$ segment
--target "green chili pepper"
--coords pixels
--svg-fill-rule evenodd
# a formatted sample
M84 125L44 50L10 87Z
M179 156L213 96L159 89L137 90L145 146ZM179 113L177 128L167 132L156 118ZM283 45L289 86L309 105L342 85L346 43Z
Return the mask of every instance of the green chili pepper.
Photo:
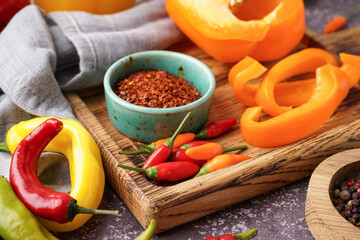
M156 221L153 219L152 219L149 224L147 228L142 234L138 236L135 240L150 240L153 236L155 232L156 228Z
M0 236L5 240L21 239L34 240L56 240L57 238L50 233L45 227L41 225L35 217L25 206L19 199L13 190L10 184L7 179L0 175Z

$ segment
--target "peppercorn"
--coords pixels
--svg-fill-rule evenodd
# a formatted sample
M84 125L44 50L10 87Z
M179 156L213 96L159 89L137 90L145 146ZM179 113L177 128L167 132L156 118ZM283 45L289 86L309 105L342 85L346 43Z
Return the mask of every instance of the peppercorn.
M356 220L354 218L350 217L349 216L348 220L350 223L355 224L356 222Z
M358 199L358 195L359 196L357 192L354 192L352 195L352 199Z
M358 177L353 179L349 179L336 184L334 189L332 193L333 198L332 199L333 204L336 210L348 221L355 226L360 227L360 177Z
M351 196L349 191L345 190L342 190L340 193L340 197L343 201L348 202L346 201L350 200Z

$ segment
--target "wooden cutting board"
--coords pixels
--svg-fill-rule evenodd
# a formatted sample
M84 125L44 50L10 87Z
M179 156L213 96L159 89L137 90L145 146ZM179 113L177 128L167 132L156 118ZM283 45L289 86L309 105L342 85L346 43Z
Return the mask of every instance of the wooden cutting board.
M360 90L359 86L355 86L332 117L325 124L306 139L293 144L277 148L258 148L250 146L243 154L254 157L249 160L198 178L172 184L151 182L142 175L138 173L116 167L118 163L134 166L144 161L147 156L127 156L116 154L120 150L130 151L137 149L137 144L116 130L109 120L102 88L92 91L69 93L67 97L77 117L90 132L100 148L103 158L107 179L130 210L141 224L146 227L151 219L157 220L157 233L209 214L310 175L317 165L327 157L343 150L360 147ZM202 61L211 69L215 76L217 85L215 90L213 103L208 121L214 120L226 117L234 117L239 120L246 107L237 101L227 80L228 71L234 65L219 62L213 59L189 41L184 41L168 49L181 52L195 57ZM360 55L360 27L359 27L324 36L318 35L308 29L304 39L305 47L323 47L336 55L340 52L345 52ZM211 140L221 144L226 147L246 144L240 133L239 123L223 136Z

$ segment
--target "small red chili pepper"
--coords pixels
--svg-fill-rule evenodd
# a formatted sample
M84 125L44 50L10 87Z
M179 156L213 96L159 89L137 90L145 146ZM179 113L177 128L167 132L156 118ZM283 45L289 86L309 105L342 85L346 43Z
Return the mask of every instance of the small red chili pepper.
M356 184L355 180L353 179L348 179L350 180L346 180L348 181L346 182L348 186L352 186Z
M173 149L173 152L171 156L171 160L176 161L188 162L192 162L200 166L201 166L207 162L207 160L195 160L187 156L185 152L187 150L185 149Z
M143 170L156 165L163 162L168 158L169 158L172 152L175 139L177 136L181 131L185 125L187 121L191 115L191 112L189 112L182 121L173 135L170 139L165 142L154 151L145 162L146 163L142 166Z
M180 149L187 149L191 147L194 147L203 145L207 143L209 143L209 141L204 141L198 140L200 141L193 141L185 144L180 147Z
M241 150L247 148L247 146L246 145L242 145L234 147L227 148L223 148L223 146L217 143L213 142L210 142L199 146L193 147L186 149L185 154L192 159L197 160L208 160L213 158L218 155L228 152L237 150Z
M221 236L217 238L215 237L209 237L203 240L216 240L214 239L223 240L248 240L254 237L258 234L258 232L256 228L255 228L239 234L228 233Z
M202 166L199 172L195 177L199 177L199 176L207 174L226 167L243 161L251 158L252 157L236 154L223 154L215 157Z
M234 118L225 118L227 119L222 119L216 120L210 123L206 126L199 132L195 135L195 139L202 139L216 137L222 134L228 130L234 125L236 124L236 119Z
M195 175L199 171L200 167L196 164L191 162L164 162L157 165L150 167L146 169L128 166L126 165L118 164L118 166L126 169L133 170L145 174L148 178L159 181L164 181L173 182L185 179Z
M118 215L118 211L112 211L93 209L89 209L81 207L76 204L76 200L72 198L68 193L56 192L43 186L42 185L37 175L37 164L40 156L44 149L48 144L63 128L63 123L57 119L51 118L45 121L37 127L19 143L12 157L10 169L10 181L13 188L19 198L34 214L47 219L61 223L65 223L73 220L73 219L78 213L97 214L107 214Z

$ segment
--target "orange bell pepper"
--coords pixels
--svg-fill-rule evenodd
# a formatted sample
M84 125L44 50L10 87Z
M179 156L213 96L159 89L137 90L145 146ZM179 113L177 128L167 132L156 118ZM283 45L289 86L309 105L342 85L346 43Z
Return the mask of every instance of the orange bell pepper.
M135 4L135 0L123 0L119 1L111 0L75 0L77 1L71 0L35 0L34 3L43 9L48 13L54 11L85 11L90 13L99 14L108 14L117 12L133 7Z
M230 9L229 4L230 0L206 0L202 1L184 0L166 0L166 8L169 15L181 30L198 46L215 59L225 62L235 62L240 60L249 55L260 61L274 60L282 57L289 53L299 42L304 34L305 24L305 17L303 0L253 0L242 4L234 14Z
M360 56L343 53L339 53L340 59L343 64L341 67L341 68L346 74L348 78L349 82L349 88L351 88L356 85L360 78Z
M290 110L270 119L258 123L262 111L262 107L251 107L246 109L240 121L242 135L247 142L252 145L258 147L273 147L285 145L299 140L307 136L312 132L323 124L334 112L337 107L346 96L349 90L349 85L347 75L339 68L328 64L316 69L316 86L314 89L313 94L309 101L298 107Z
M333 55L326 51L321 49L313 48L309 48L295 53L283 59L273 66L266 75L260 84L259 88L256 94L256 102L258 105L263 107L263 111L272 116L276 116L292 109L292 106L281 106L276 103L274 96L274 92L275 84L288 78L292 77L296 75L302 74L314 71L315 69L328 63L338 67L337 59Z
M265 67L251 57L245 57L244 59L232 67L229 73L228 78L229 82L233 87L234 94L238 101L248 106L257 106L255 99L256 93L259 87L259 84L247 84L248 81L255 79L259 77L267 71ZM275 99L277 103L283 106L298 106L304 103L311 97L313 89L315 85L315 79L309 79L305 80L288 82L282 82L276 85L275 84L274 93Z

